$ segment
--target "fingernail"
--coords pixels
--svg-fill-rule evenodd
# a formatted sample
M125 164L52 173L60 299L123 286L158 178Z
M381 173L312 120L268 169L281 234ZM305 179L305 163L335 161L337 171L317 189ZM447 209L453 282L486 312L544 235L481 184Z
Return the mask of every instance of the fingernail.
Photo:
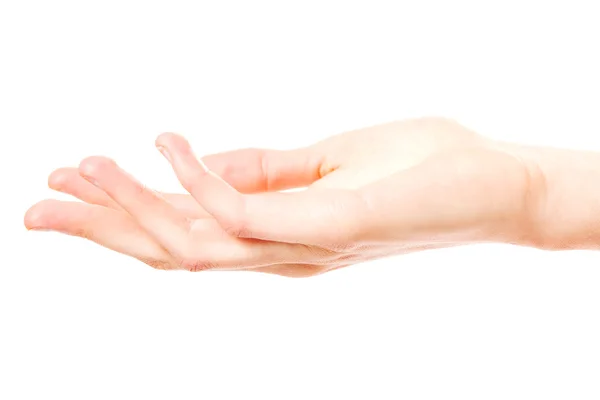
M157 148L170 163L172 163L172 160L169 153L165 147L158 145Z

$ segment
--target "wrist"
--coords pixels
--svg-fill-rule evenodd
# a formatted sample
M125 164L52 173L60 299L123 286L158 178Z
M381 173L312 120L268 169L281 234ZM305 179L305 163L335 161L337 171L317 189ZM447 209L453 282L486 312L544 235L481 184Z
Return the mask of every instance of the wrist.
M524 207L516 219L509 241L515 244L547 250L588 249L600 249L600 191L595 183L600 181L600 153L596 152L529 146L522 146L504 143L497 145L508 153L519 159L527 172L527 184L523 191Z
M487 219L483 219L481 232L477 238L479 242L489 242L511 244L530 247L543 247L547 239L543 227L543 213L547 199L547 175L542 166L538 149L511 143L494 141L489 143L488 147L496 153L502 174L498 179L497 184L503 188L501 196L488 196L490 214Z

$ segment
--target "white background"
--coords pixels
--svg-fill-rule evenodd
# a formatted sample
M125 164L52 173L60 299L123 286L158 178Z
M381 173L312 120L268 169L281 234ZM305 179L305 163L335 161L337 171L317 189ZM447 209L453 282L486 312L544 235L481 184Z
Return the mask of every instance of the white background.
M167 163L153 147L154 136L165 130L186 134L199 154L244 147L294 148L349 129L420 115L446 115L488 136L527 143L600 150L600 78L598 13L593 2L390 2L233 2L17 1L0 1L0 133L1 140L0 399L166 398L171 399L309 398L502 399L596 399L600 397L600 254L593 252L552 253L500 245L485 245L426 252L364 264L308 279L291 279L254 273L213 273L161 272L80 239L47 232L26 232L21 222L30 204L47 197L66 198L46 189L46 177L55 167L74 166L87 155L108 155L155 189L182 191Z

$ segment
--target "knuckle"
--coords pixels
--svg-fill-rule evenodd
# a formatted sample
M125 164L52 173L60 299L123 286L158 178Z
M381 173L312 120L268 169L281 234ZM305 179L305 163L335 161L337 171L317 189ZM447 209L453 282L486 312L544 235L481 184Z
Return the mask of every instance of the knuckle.
M180 258L178 262L179 269L186 270L192 272L197 272L216 268L216 264L208 260L197 258Z
M88 240L93 240L93 236L91 230L85 227L77 227L79 228L75 228L72 232L72 235Z
M229 221L225 223L223 228L229 236L238 237L248 237L248 231L246 226L244 222L239 220Z
M145 185L140 182L135 182L132 186L132 191L135 196L142 199L146 202L150 200L151 194L151 192L149 188Z
M153 268L159 270L169 270L173 269L171 263L162 260L152 259L141 259L141 261Z
M190 244L188 244L177 253L173 254L175 269L185 270L195 272L217 268L216 261L199 249L192 249ZM203 256L199 253L205 254Z
M248 217L246 210L246 202L243 198L237 207L228 215L223 218L221 223L222 227L228 235L241 238L252 238L252 234Z
M363 199L358 197L333 202L331 206L332 223L329 224L321 230L321 234L330 249L336 251L352 251L358 249L361 245L361 238L366 225L361 216L365 205Z

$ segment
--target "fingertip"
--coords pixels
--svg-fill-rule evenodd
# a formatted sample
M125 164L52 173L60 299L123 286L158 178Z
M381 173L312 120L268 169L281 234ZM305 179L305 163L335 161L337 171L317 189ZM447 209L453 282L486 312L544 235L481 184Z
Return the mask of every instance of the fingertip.
M192 167L195 168L200 167L204 172L208 172L209 169L205 163L199 158L195 156L190 144L183 136L175 133L162 133L156 140L155 144L157 148L173 166L176 171L180 171L182 166Z
M37 205L34 205L26 211L24 218L24 225L27 230L31 230L32 229L36 226L39 219L39 213L37 210Z
M24 219L24 225L27 230L38 230L46 228L45 224L46 220L45 216L48 210L51 206L54 200L42 200L29 208L25 214Z
M170 142L171 138L179 136L177 133L171 132L163 132L156 137L155 144L157 146L165 146Z
M170 132L166 132L159 135L155 141L155 145L160 148L161 147L169 149L167 150L183 153L187 152L191 152L191 147L188 141L182 135L175 133Z
M51 173L48 178L48 187L55 190L59 190L63 188L68 180L70 176L73 172L73 168L59 168Z
M89 181L95 184L95 179L102 171L107 169L116 167L117 165L115 161L109 158L101 156L93 156L83 159L79 165L78 170L80 175Z
M187 145L187 140L181 135L176 133L170 132L164 132L157 137L154 144L158 147L163 147L172 148L178 145L181 146L182 143Z

